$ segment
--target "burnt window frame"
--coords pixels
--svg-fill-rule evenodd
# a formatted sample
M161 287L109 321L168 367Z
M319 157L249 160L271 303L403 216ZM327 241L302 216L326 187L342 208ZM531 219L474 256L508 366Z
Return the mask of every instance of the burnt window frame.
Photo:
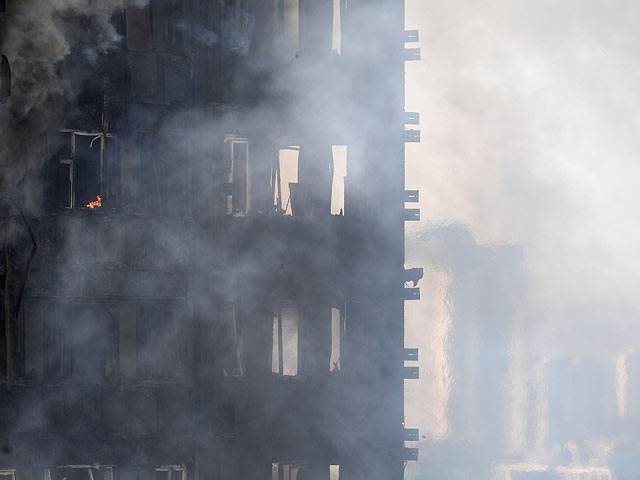
M99 148L99 174L100 192L96 195L100 195L103 201L105 198L105 148L108 138L113 141L113 149L117 152L117 137L111 133L103 132L94 132L71 129L61 129L57 133L69 135L70 149L68 157L55 155L52 161L69 166L68 180L69 184L69 198L63 208L72 209L81 209L88 208L86 204L80 205L77 204L77 179L76 168L78 161L76 157L76 136L93 137L88 148L93 148L92 146L95 141L99 139L100 143Z
M250 142L249 138L231 134L225 134L224 139L224 144L229 147L225 154L228 166L227 191L225 192L227 197L225 212L228 215L243 216L248 215L251 210L251 168L252 164L251 159ZM244 185L237 187L235 185L235 165L239 160L245 163L245 176ZM235 199L238 195L234 195L236 188L241 189L244 195L244 205L238 208ZM243 159L238 159L235 146L239 144L245 145L245 154Z
M166 473L166 479L162 480L187 480L187 469L185 465L161 465L154 468L155 479L159 480L159 474Z
M189 378L188 345L188 337L185 331L185 322L180 321L180 315L184 310L184 305L181 301L160 300L136 303L136 375L138 381L152 381L156 382L171 381L185 381ZM166 321L166 312L172 314L168 321L175 330L173 336L169 335L173 341L172 345L165 344L157 345L152 348L173 348L175 355L175 363L169 368L165 365L156 364L150 367L150 359L154 356L154 351L149 349L158 337L147 338L147 334L152 331L159 335L168 335L168 331L158 332L158 318L162 317L162 321Z
M99 383L119 370L119 357L116 319L110 310L110 304L101 302L55 302L50 304L43 320L43 378L47 381L60 382L68 379L85 380ZM95 323L93 327L98 334L100 349L98 353L98 363L100 373L94 374L82 369L83 364L78 360L82 358L82 342L78 341L76 325L83 312L92 312Z
M301 359L300 351L301 347L301 311L299 305L293 301L284 300L274 305L274 311L272 335L272 359L271 374L281 377L294 377L300 375ZM295 372L291 373L285 373L285 366L292 367L285 360L285 352L291 349L285 347L284 317L283 312L285 309L295 311Z

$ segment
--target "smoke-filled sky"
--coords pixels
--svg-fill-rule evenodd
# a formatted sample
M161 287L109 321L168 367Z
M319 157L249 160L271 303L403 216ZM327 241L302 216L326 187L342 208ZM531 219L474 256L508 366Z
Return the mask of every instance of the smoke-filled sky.
M522 461L525 469L544 469L551 465L610 465L614 478L636 478L639 465L616 466L616 448L638 436L637 426L624 417L618 418L626 439L607 437L617 419L582 425L584 435L572 430L573 425L605 414L601 404L582 404L578 391L593 399L626 402L620 382L624 353L640 345L639 306L636 291L640 269L640 193L639 130L640 124L640 6L637 2L597 0L452 0L448 2L407 0L406 29L420 29L421 62L407 62L407 111L421 112L421 144L407 144L407 188L420 188L422 223L407 224L408 260L416 266L423 262L441 272L424 277L421 305L407 305L407 346L421 346L421 385L407 383L407 426L420 427L430 444L421 447L419 464L406 467L410 478L485 478L467 457L477 455L479 466L500 463L496 450L513 448L528 452L510 462ZM504 446L458 450L450 442L493 438L488 430L475 438L464 422L480 425L488 411L480 402L491 399L491 381L500 379L501 424L494 427ZM496 338L495 342L478 336L499 322ZM499 359L509 358L509 367L496 363L494 373L490 366L493 353ZM564 368L573 375L554 377L550 372ZM497 314L497 307L515 299L517 303ZM564 405L566 421L557 416L557 405ZM508 344L509 354L497 352L502 342ZM475 392L472 381L459 375L478 376ZM521 251L522 264L514 260ZM513 288L504 280L513 277ZM562 445L558 439L574 439Z
M407 146L407 186L421 188L422 221L467 223L481 243L498 244L509 243L523 246L532 284L529 294L531 320L539 323L538 347L553 355L564 353L579 355L599 350L618 351L636 343L640 332L637 326L638 303L635 291L640 270L638 185L640 178L639 148L640 58L640 6L637 2L596 0L540 1L515 0L426 2L408 0L406 28L419 28L422 62L407 62L407 110L421 111L422 143Z

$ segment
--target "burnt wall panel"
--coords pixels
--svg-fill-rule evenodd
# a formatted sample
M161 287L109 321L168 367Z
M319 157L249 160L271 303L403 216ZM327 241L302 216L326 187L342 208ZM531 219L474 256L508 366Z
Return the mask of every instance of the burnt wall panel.
M143 7L128 7L126 10L126 24L127 46L131 51L141 51L150 50L152 46L151 19L150 5Z

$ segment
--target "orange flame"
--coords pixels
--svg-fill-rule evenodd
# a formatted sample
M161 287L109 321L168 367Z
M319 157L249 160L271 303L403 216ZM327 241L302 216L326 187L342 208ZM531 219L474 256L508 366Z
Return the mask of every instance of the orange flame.
M86 205L86 207L92 209L96 207L101 207L101 195L97 195L97 200L95 201L93 201Z

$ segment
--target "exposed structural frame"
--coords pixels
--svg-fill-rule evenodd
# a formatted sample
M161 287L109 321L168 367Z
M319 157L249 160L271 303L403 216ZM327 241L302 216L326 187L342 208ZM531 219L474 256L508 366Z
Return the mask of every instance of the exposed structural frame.
M48 155L37 178L43 182L42 205L30 205L36 213L33 236L39 244L20 312L5 315L7 355L4 385L12 394L0 397L0 407L10 414L0 418L0 440L11 447L0 463L7 476L25 477L34 457L45 480L129 478L167 480L286 478L300 474L307 480L326 480L337 472L342 480L401 480L406 460L416 460L419 431L404 425L404 384L419 377L418 350L404 345L404 301L420 301L421 268L405 268L404 222L420 220L419 193L405 184L405 144L420 141L419 112L405 112L404 61L419 59L419 50L405 45L419 41L418 31L404 31L404 3L387 0L313 0L237 2L155 0L144 7L131 6L113 16L114 28L124 41L100 62L87 84L94 90L76 92L79 104L43 137ZM25 233L3 247L13 272L32 246ZM47 412L26 437L20 408L43 403ZM18 298L18 275L7 275L5 310ZM196 42L184 32L221 32L221 41ZM346 151L345 170L338 174L336 146ZM334 192L344 204L333 210Z

